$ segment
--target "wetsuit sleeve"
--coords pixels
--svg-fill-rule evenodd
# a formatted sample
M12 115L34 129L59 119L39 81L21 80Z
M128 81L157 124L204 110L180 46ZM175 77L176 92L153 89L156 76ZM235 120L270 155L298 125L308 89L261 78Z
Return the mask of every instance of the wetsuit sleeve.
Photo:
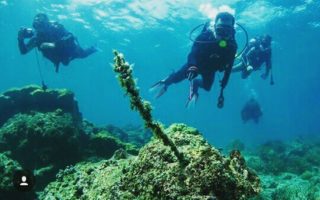
M269 75L269 73L272 67L271 54L271 49L268 49L266 57L266 69L265 74L268 75Z
M195 41L192 47L191 51L188 56L188 59L187 64L190 68L190 66L194 66L198 67L197 56L196 57L198 50L199 52L199 43L198 45ZM199 38L198 36L197 39Z
M18 39L18 46L21 54L26 54L30 51L37 46L37 39L36 37L32 37L27 43L28 44L25 44L24 39Z
M228 83L232 69L232 67L234 63L236 51L236 49L230 53L230 57L229 58L230 62L225 66L225 69L223 78L221 82L221 87L224 88L225 88Z
M204 26L200 34L200 35L197 36L194 43L193 44L191 51L188 56L188 59L187 64L190 68L190 66L194 66L199 67L198 64L198 60L197 55L200 54L201 48L204 45L201 43L196 41L207 41L209 36L209 33L208 28L210 25L210 21L207 21L204 25Z
M234 60L233 58L232 62L229 63L226 67L223 78L221 82L221 87L224 88L225 88L228 83L232 69L233 64Z
M250 49L249 47L249 50L245 52L244 56L243 57L244 60L246 65L251 65L252 64L251 59L252 61L252 55L255 50L255 47L251 47Z

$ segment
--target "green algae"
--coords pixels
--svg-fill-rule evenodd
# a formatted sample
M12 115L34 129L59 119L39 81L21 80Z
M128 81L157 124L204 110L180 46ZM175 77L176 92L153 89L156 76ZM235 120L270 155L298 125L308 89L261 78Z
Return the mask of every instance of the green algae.
M21 165L15 160L11 159L7 154L8 153L0 153L0 191L6 191L11 190L13 189L13 185L12 181L13 173L15 170L21 169Z
M184 155L188 158L189 162L184 171L182 171L178 160L169 147L155 139L151 141L141 149L138 155L119 160L113 159L96 163L79 164L67 169L59 175L56 181L49 184L40 196L40 199L147 199L204 199L215 198L229 200L246 199L259 193L260 189L260 185L259 178L246 167L243 159L240 154L232 155L229 157L222 156L219 151L206 142L197 130L182 124L174 124L164 131L166 132ZM89 174L85 172L91 169ZM70 168L73 169L70 173Z
M138 149L135 145L122 141L114 135L101 128L95 126L91 123L82 119L81 114L78 109L73 93L65 89L57 90L52 89L44 91L39 87L35 86L28 86L24 88L13 89L0 96L0 110L2 113L0 121L4 119L0 125L0 153L6 152L10 155L10 159L16 160L22 168L32 170L37 179L34 191L41 191L48 183L54 180L58 171L69 165L75 164L81 161L90 160L101 161L99 160L111 158L115 151L122 149L131 154L138 154ZM0 199L12 199L17 197L12 192L8 192Z
M126 62L122 54L121 54L114 50L114 65L113 69L118 75L117 77L119 81L121 87L125 90L127 95L129 95L130 99L130 105L131 109L139 112L141 117L144 121L146 127L152 130L153 134L159 139L166 145L169 146L179 160L182 167L189 162L183 158L183 154L181 154L175 145L170 139L164 132L163 129L159 123L153 120L151 113L152 109L150 102L143 100L140 95L139 90L136 85L136 82L132 74L133 70L129 63Z
M74 94L66 89L57 90L49 89L45 91L42 90L41 87L35 85L31 85L21 88L15 88L3 93L0 97L0 111L1 115L0 118L0 126L6 122L11 117L18 113L28 113L32 111L37 112L52 112L58 109L60 109L73 115L73 119L80 121L82 120L81 112L80 114L77 101L74 98Z
M246 152L247 164L257 172L261 178L262 190L258 197L252 199L257 200L298 200L302 199L315 200L320 200L320 167L319 163L320 139L316 137L312 137L312 139L300 137L301 138L291 141L284 142L278 141L270 141L256 148L257 151L251 152Z

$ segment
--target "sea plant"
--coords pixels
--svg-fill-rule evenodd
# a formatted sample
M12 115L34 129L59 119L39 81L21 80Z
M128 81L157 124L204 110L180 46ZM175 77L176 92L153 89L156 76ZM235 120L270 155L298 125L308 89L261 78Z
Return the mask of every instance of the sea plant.
M121 87L123 88L130 99L130 103L131 109L139 112L144 121L145 126L151 130L156 137L162 141L164 145L169 146L170 148L178 159L181 165L184 166L186 165L186 161L183 156L179 151L176 146L165 133L159 122L154 121L151 113L152 109L150 102L144 100L141 96L135 80L133 76L133 71L132 67L129 63L125 61L123 54L115 50L113 52L115 56L114 61L113 70L118 74L117 77Z

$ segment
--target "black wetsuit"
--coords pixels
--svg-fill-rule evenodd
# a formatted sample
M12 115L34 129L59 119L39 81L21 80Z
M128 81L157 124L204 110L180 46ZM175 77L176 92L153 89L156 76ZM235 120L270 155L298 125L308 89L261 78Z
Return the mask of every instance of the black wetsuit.
M214 81L215 76L215 72L220 71L220 72L224 71L224 76L221 83L223 88L227 85L229 79L233 64L237 48L237 45L234 37L227 41L227 47L220 47L219 42L214 36L213 32L208 28L210 23L206 23L206 24L201 33L196 39L188 56L187 64L184 64L180 70L170 75L165 81L168 86L173 83L177 83L187 78L186 75L189 67L194 66L198 67L198 72L202 79L194 79L194 86L196 89L200 87L208 91L210 90Z
M261 116L263 115L262 110L258 102L254 99L250 99L244 106L241 112L241 117L244 123L245 123L249 120L253 120L256 123L258 123Z
M21 54L25 54L29 52L32 48L36 47L42 52L43 56L50 60L55 66L58 72L60 62L64 65L68 65L70 61L76 58L84 58L88 56L96 51L94 47L86 49L81 48L73 34L69 32L60 24L56 22L50 22L48 26L45 31L41 32L36 32L34 36L29 40L27 44L25 44L23 39L19 39L18 43ZM42 43L54 43L56 47L52 48L41 48Z
M266 69L265 74L268 75L271 68L271 47L264 48L259 39L256 39L254 43L249 45L244 52L241 57L242 61L233 68L232 72L242 72L242 77L243 79L247 78L250 74L249 70L248 72L247 70L247 66L252 66L254 71L260 70L262 65L265 63L266 65Z

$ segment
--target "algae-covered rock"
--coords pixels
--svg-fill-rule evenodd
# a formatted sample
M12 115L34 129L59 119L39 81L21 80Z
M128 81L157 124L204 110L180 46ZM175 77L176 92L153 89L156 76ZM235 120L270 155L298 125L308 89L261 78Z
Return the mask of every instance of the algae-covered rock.
M21 169L21 168L20 164L16 161L10 158L7 154L3 153L0 153L0 191L4 192L4 191L8 191L13 189L13 181L12 183L13 178L13 174L15 170ZM0 193L0 198L1 196L1 192Z
M283 173L278 176L264 175L260 176L263 189L261 193L256 197L249 200L316 200L320 199L320 174L313 174L313 178L308 181L304 180L300 177L294 174L290 173Z
M137 154L138 150L135 146L121 141L107 132L100 132L96 134L86 134L69 113L65 113L60 110L53 112L42 113L38 112L27 114L17 114L8 120L0 129L0 139L2 146L2 151L10 151L13 159L17 160L26 169L33 170L38 180L37 182L36 189L41 189L49 182L53 180L59 169L63 169L68 165L74 164L80 161L93 158L98 160L111 158L115 151L121 148L132 154Z
M46 113L39 113L39 112L32 114L18 114L8 120L0 129L0 140L6 144L7 150L11 151L13 158L19 160L20 163L26 167L31 168L41 167L42 166L47 165L53 162L61 162L60 165L70 159L76 159L79 155L79 139L80 131L75 123L74 123L70 114L66 114L58 110L56 112Z
M74 98L74 94L70 91L65 89L57 90L53 90L49 89L45 91L38 86L32 85L23 88L17 89L12 89L0 95L0 126L8 120L9 118L18 113L28 113L31 111L46 112L50 112L60 109L64 112L71 113L75 120L81 120L81 114L79 111L77 102Z
M136 146L129 143L127 143L123 142L108 132L106 131L102 131L95 134L90 135L89 141L88 141L86 149L88 150L87 153L87 157L93 156L95 157L110 158L116 150L120 149L124 149L129 153L135 155L137 155L139 150Z
M293 178L289 181L282 181L280 186L278 186L274 193L272 195L272 199L275 200L291 200L295 199L304 200L319 200L320 198L320 183L319 185L315 185L308 181L303 180L297 177L296 177L294 178Z
M188 161L188 164L183 169L180 165L177 158L168 147L158 140L154 139L141 149L138 156L125 159L104 161L97 163L92 163L80 164L67 169L59 174L57 180L49 184L40 196L40 199L153 199L212 199L216 198L226 200L246 199L259 193L260 189L259 178L247 168L244 160L238 151L233 152L229 157L222 156L219 151L208 144L199 133L197 130L186 126L182 124L177 124L165 129L168 135Z
M311 141L303 140L297 140L289 142L275 141L270 141L260 146L258 150L258 154L261 159L263 163L263 168L260 172L272 174L276 175L285 172L289 172L297 174L301 174L308 170L312 169L314 165L315 166L320 166L320 140L316 138Z
M138 126L128 125L122 128L117 127L113 125L109 125L105 127L106 130L116 136L122 141L129 142L132 144L136 145L137 147L141 147L151 140L152 135L151 131L142 126Z
M39 199L53 200L58 199L110 199L109 197L111 194L112 186L117 182L119 182L124 168L128 167L129 161L128 159L124 159L116 160L112 159L110 160L106 160L95 163L89 162L85 162L79 163L74 166L70 166L65 169L60 171L57 175L56 181L51 183L46 187L44 191L39 194Z
M32 199L36 199L36 195L34 191L26 192L20 192L13 186L13 182L14 172L17 170L21 170L22 168L20 164L15 160L14 160L9 156L11 156L9 152L4 152L6 153L0 153L0 199L3 200L10 200L12 199L17 200Z
M77 161L81 158L80 139L81 131L73 120L72 116L68 113L64 113L60 110L55 111L57 112L41 113L37 112L32 114L18 114L9 119L0 129L0 139L5 146L5 150L11 152L12 158L18 161L26 169L34 170L39 178L37 184L38 188L48 183L48 181L53 179L57 170Z

